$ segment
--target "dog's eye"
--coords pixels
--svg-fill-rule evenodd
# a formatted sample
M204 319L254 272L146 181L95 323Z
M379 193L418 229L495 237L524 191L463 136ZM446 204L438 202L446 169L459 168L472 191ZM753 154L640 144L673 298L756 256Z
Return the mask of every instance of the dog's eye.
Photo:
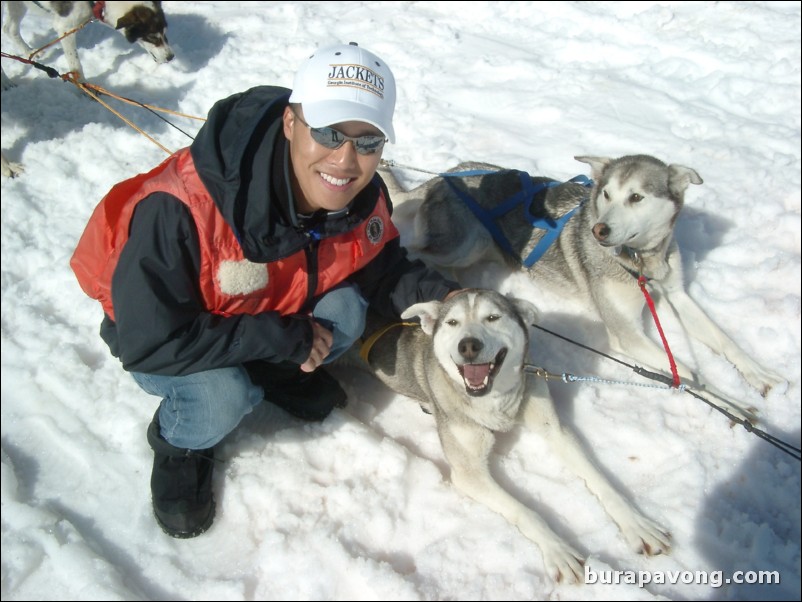
M644 197L636 193L634 193L629 197L629 201L632 203L637 203L641 201Z
M602 191L604 196L605 200L609 200L609 195L606 189Z
M497 314L491 314L487 316L486 320L489 322L493 322L499 320L501 316Z
M448 319L450 320L446 320L445 323L446 324L453 327L456 326L460 325L459 324L458 320L454 319Z

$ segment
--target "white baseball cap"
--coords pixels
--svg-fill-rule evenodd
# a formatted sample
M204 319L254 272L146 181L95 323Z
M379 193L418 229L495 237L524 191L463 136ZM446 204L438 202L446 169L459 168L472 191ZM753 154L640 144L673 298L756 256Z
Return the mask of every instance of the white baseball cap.
M352 42L318 49L299 68L295 76L293 91L288 102L302 104L304 120L312 127L323 127L347 121L359 121L368 123L378 128L390 142L394 144L394 132L392 121L396 97L394 76L384 61L374 54Z

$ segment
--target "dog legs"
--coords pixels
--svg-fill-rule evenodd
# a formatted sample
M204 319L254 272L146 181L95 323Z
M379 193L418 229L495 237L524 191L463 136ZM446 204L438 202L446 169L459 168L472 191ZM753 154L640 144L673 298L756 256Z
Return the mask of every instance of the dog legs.
M741 373L748 382L765 396L773 386L783 381L782 377L772 371L761 366L740 349L738 345L718 327L685 291L679 290L665 296L666 301L671 305L686 331L710 348L723 354Z
M444 425L439 431L444 453L451 467L451 482L462 492L501 515L541 548L547 573L558 581L579 582L583 573L584 557L554 533L542 518L503 489L490 474L488 466L488 457L494 442L494 434L480 425L438 420L438 424Z
M27 12L26 2L16 1L7 1L8 19L3 24L3 31L22 54L29 55L33 50L22 37L20 31L21 22ZM58 38L62 36L75 27L87 21L92 15L90 3L76 2L68 22L54 13L53 16L54 20L53 25ZM62 38L60 42L70 71L76 72L83 82L83 70L78 56L75 33Z
M3 20L3 32L14 45L18 51L27 55L33 51L20 35L20 25L23 18L27 12L27 8L24 2L20 1L8 1L3 3L5 4L8 12L8 18Z
M3 69L0 73L1 77L2 85L2 91L8 90L16 86L11 79L7 75Z
M61 44L68 66L69 71L74 73L79 81L84 81L84 75L81 63L78 54L77 48L76 35L72 34L61 39ZM63 35L67 31L57 31L59 36Z
M666 553L670 550L670 535L667 530L642 514L617 490L591 460L573 433L560 424L545 382L530 375L528 384L531 393L523 410L522 421L530 429L543 435L550 444L550 448L557 453L571 470L585 481L588 489L598 497L605 510L619 527L629 546L637 553L651 555Z
M620 282L607 282L591 289L590 293L608 332L611 347L620 353L634 359L643 365L666 374L669 369L669 361L665 350L645 334L642 323L643 304L641 290ZM710 401L720 407L736 414L743 419L756 422L756 416L753 410L744 403L731 400L728 396L703 382L693 370L677 359L676 363L678 374L684 383L700 389L715 399ZM691 320L683 318L683 325L690 336L698 338L702 336L699 331L704 329L704 325L695 323ZM691 305L695 306L705 321L710 321L690 298L686 296ZM665 293L663 297L667 299L669 294ZM685 293L680 291L679 298ZM674 290L674 297L679 294Z

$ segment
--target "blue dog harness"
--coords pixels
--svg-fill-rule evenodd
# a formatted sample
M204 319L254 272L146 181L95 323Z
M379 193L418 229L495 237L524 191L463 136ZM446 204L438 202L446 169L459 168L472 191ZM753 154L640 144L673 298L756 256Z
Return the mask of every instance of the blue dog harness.
M558 219L537 216L531 209L536 195L543 190L562 184L558 181L551 181L534 184L529 173L520 172L521 190L492 209L485 209L466 192L457 187L453 180L455 178L490 174L499 172L484 170L471 170L469 171L443 173L439 174L490 233L497 244L510 255L517 257L517 254L497 224L497 219L520 206L524 206L524 212L531 226L545 230L545 234L526 258L522 260L523 265L528 268L538 261L559 236L562 230L584 201ZM579 175L568 181L588 187L593 185L593 181L583 175Z

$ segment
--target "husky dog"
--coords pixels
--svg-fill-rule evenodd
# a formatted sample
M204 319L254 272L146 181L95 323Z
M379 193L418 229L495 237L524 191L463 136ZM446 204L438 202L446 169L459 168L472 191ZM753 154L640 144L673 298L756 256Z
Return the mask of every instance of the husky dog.
M93 18L123 33L129 42L141 45L158 64L168 62L175 57L166 36L167 24L160 2L128 2L120 1L100 2L78 1L37 2L3 1L8 11L8 21L4 20L3 31L21 52L29 53L33 51L21 36L20 27L29 6L35 6L48 12L52 16L53 27L58 38L81 26ZM83 69L78 56L75 33L71 33L60 40L70 71L77 73L80 80L84 80Z
M495 440L494 432L507 432L519 423L542 434L555 452L582 478L620 528L626 540L635 551L651 555L670 551L670 536L666 530L642 514L610 484L585 453L575 437L560 423L545 381L524 371L529 349L529 326L536 318L536 310L529 301L509 298L487 289L464 289L444 302L429 302L412 305L402 315L403 319L418 317L421 324L398 324L380 328L369 324L367 343L363 345L362 356L378 378L398 393L419 401L423 409L434 416L443 450L451 469L451 481L459 490L503 516L540 547L548 573L557 580L580 581L584 559L581 554L555 534L541 517L502 488L489 473L488 458Z
M681 255L672 233L689 185L703 183L696 170L676 164L668 165L651 156L639 155L615 159L583 156L574 158L591 166L592 189L574 182L561 183L486 164L468 163L460 165L451 172L472 171L480 175L435 178L405 193L391 175L385 178L395 199L407 197L415 212L412 240L406 245L414 255L439 268L463 268L485 259L507 261L526 269L535 282L550 285L567 295L580 294L593 303L606 327L612 348L655 369L669 365L664 350L646 335L643 322L644 296L639 286L639 277L645 277L648 287L671 305L686 332L730 360L749 383L764 395L783 378L749 358L704 312L684 289ZM694 371L677 361L678 375L691 384L702 386ZM726 401L726 397L706 385L706 390L726 403L743 417L753 418L751 411ZM537 243L550 234L555 240L544 251ZM522 203L509 203L515 195L520 195ZM541 256L531 264L533 255ZM492 211L496 217L485 218ZM490 229L482 225L490 221Z

